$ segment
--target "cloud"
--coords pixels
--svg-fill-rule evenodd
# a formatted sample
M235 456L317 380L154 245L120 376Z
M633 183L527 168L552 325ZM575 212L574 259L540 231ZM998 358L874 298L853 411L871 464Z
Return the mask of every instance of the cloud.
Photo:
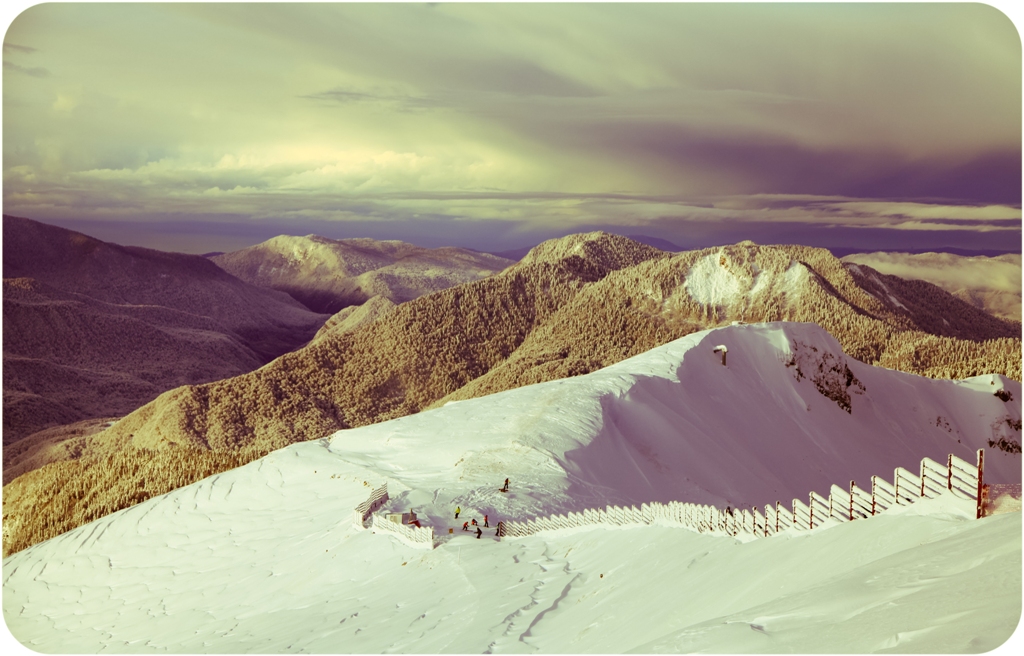
M1020 254L995 257L976 256L967 257L946 253L925 253L912 255L905 253L858 253L843 257L844 261L860 265L866 265L886 274L930 282L995 315L1017 321L1021 321L1022 272Z
M1004 205L953 205L922 202L852 199L840 196L776 195L698 196L587 192L521 191L520 163L510 159L489 159L471 153L423 154L409 152L292 147L220 155L167 157L130 168L101 168L65 173L31 165L12 166L4 173L7 212L31 216L60 206L67 213L156 215L169 210L196 215L238 214L258 220L297 214L326 221L359 219L408 220L421 216L480 222L513 221L535 230L542 226L651 226L669 222L679 226L710 222L765 225L772 222L879 231L987 233L1021 231L1021 209Z
M442 106L442 102L437 99L427 97L384 92L364 92L340 87L336 87L324 91L301 95L301 98L327 103L336 103L342 105L357 103L363 103L390 106L393 110L404 111L411 111L427 109Z
M870 214L879 216L953 221L990 221L1021 220L1021 208L1004 205L958 205L881 201L847 200L839 203L825 204L821 206L834 208L836 211L857 214Z
M1019 255L1013 260L980 256L967 257L946 253L931 253L917 254L876 252L855 254L844 257L844 261L867 265L883 273L911 279L926 280L952 290L964 288L1021 293L1022 287L1021 262Z
M32 77L41 78L46 78L51 74L47 69L40 67L24 67L5 60L2 67L6 70L27 75Z
M36 52L36 49L28 46L19 45L12 43L4 42L3 47L3 53L9 53L18 52L28 54Z
M850 239L989 240L1020 231L1021 173L1020 42L1011 23L985 5L784 5L444 4L433 8L406 4L52 4L32 6L12 23L5 52L15 62L31 55L33 68L5 62L4 210L40 218L56 216L125 217L187 216L256 223L288 218L328 221L439 221L438 225L516 225L537 234L586 226L638 226L677 234L730 235L743 233L800 235L797 227Z
M926 231L970 231L975 232L1020 231L1020 223L994 224L971 224L931 221L907 221L898 223L882 223L871 225L872 228L881 228L897 230Z

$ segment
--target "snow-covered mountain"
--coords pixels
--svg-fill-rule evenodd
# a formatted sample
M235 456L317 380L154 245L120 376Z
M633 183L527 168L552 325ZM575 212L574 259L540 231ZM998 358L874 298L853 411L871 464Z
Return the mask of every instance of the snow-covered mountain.
M515 263L494 255L453 247L430 249L399 241L358 238L335 240L315 235L302 237L282 235L248 248L210 257L219 267L252 284L286 292L316 312L334 313L349 306L361 304L377 295L397 304L437 291L492 275Z
M741 325L695 333L591 374L533 385L482 398L456 402L428 412L333 434L330 450L390 481L393 499L402 485L409 487L406 503L436 522L444 521L447 508L460 503L497 517L517 518L604 505L679 500L737 506L764 505L858 478L866 486L872 474L887 474L896 466L914 467L924 455L941 460L950 452L970 461L979 447L991 451L987 475L992 482L1020 483L1020 456L992 449L989 440L1020 443L1021 383L994 374L961 381L935 380L866 365L844 355L835 339L814 324L774 323ZM496 489L509 470L518 494L510 498ZM722 344L728 348L726 367L712 350Z
M626 502L681 500L732 506L772 503L869 477L950 453L972 460L976 448L987 448L987 481L1020 484L1022 456L989 447L989 440L1020 441L1021 384L998 375L957 381L933 380L866 365L845 356L834 338L812 324L771 323L733 326L696 333L588 375L533 385L302 443L95 521L5 559L3 607L9 629L35 651L202 652L595 652L708 650L715 651L980 651L996 647L1011 633L1020 615L1021 514L1002 514L976 522L942 499L809 534L781 536L748 543L666 527L575 529L498 542L446 531L469 518L499 520ZM415 511L444 543L425 552L353 526L352 509L385 480L392 497L383 511ZM509 493L497 491L505 477L512 479ZM728 347L727 365L713 349Z
M545 242L504 272L393 306L383 297L333 318L311 344L251 373L207 385L186 386L167 393L97 434L81 438L89 457L77 460L74 467L47 467L6 484L4 512L22 528L5 535L5 555L157 494L251 460L290 443L415 413L455 400L464 400L532 384L593 372L693 332L737 320L815 322L831 333L850 355L862 361L943 378L961 378L994 372L1020 378L1020 328L970 306L932 285L883 276L867 267L846 266L825 250L794 246L759 246L750 242L671 255L623 237L594 231ZM63 457L71 452L51 449L48 453ZM193 463L187 468L175 465L180 459Z

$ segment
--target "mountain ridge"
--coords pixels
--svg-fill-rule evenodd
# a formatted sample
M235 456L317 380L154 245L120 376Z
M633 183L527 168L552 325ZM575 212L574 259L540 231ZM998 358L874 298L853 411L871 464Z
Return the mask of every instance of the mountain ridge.
M28 524L19 544L95 515L95 509L124 507L125 499L137 499L139 476L126 464L115 467L124 476L112 477L101 470L117 462L165 462L183 448L199 466L192 479L218 470L202 460L239 464L296 441L313 439L339 429L380 422L460 400L540 382L588 373L707 327L738 321L800 321L821 323L851 355L870 363L934 376L961 377L996 371L1020 379L1020 325L995 319L933 287L903 287L869 271L853 272L823 249L794 246L759 246L750 242L672 255L605 232L551 241L500 274L406 302L353 329L330 333L254 372L224 381L172 390L87 440L86 455L74 463L53 461L16 486L30 486L42 497L61 499L64 517L49 517L51 528L41 532ZM949 324L946 335L930 335L921 328L944 324L899 295L909 291L936 297ZM84 506L61 495L75 482L103 492ZM151 471L144 496L172 489ZM870 290L860 286L859 279L872 282Z
M211 381L247 372L309 341L327 317L310 312L285 294L253 287L231 276L203 257L108 244L80 233L17 217L3 216L4 329L4 444L52 425L93 417L125 414L156 397L160 392L185 384Z
M362 304L373 296L380 296L396 304L455 285L489 276L511 265L512 261L489 254L453 247L429 249L397 240L378 240L359 238L335 240L315 235L300 237L282 235L238 251L210 256L210 260L233 275L254 285L287 293L313 311L335 313L349 306Z
M844 262L869 266L882 273L893 275L909 280L923 280L936 285L957 297L1000 318L1017 321L1021 321L1021 254L1005 254L994 257L976 256L964 257L948 253L932 253L874 252L849 255L843 258Z

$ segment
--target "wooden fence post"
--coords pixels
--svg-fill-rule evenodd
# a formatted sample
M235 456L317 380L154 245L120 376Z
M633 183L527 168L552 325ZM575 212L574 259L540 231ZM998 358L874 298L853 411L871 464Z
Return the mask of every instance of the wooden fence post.
M983 480L984 458L984 449L979 449L977 453L978 484L977 493L977 509L976 518L979 519L984 516L984 487Z

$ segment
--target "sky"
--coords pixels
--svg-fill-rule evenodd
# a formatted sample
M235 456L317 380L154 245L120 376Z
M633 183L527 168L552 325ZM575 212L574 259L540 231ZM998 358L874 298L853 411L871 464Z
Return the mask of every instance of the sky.
M281 234L401 239L426 246L454 245L497 251L531 245L545 238L594 229L659 237L685 248L743 241L873 249L957 247L1021 252L1021 42L1015 26L1000 10L981 4L301 4L69 4L38 4L11 18L3 46L3 213L64 225L110 241L192 252L232 250Z

